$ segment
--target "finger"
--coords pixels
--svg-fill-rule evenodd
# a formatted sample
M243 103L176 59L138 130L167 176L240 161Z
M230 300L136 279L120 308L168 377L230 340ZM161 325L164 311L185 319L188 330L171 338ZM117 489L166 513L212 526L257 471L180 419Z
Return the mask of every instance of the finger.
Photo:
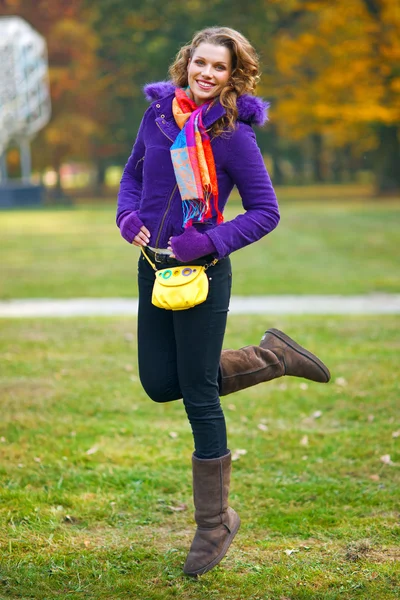
M149 238L150 238L150 234L151 235L148 229L143 225L141 228L141 231Z
M140 239L146 244L149 242L149 238L142 232L139 232L136 237Z
M132 243L138 246L146 246L147 244L137 235L134 239Z

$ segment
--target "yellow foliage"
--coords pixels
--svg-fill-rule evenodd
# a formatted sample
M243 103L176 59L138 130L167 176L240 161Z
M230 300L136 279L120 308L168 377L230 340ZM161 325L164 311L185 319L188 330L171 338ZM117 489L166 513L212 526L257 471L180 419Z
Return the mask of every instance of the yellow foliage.
M380 0L383 9L378 18L370 14L363 0L337 0L333 3L322 0L299 2L292 0L290 9L303 11L301 18L290 31L285 30L278 33L274 48L275 73L273 77L269 77L268 86L273 87L276 101L275 119L282 134L300 139L313 133L324 133L337 143L345 144L364 132L365 146L370 146L374 139L374 134L368 132L372 124L400 124L400 3L396 0ZM284 9L288 3L283 0L272 0L277 5Z

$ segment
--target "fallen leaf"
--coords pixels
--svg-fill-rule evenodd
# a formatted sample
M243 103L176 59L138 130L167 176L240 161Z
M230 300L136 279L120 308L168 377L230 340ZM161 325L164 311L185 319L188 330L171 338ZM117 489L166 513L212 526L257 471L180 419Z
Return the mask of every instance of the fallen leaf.
M297 549L287 549L283 551L285 552L284 553L289 556L293 553L299 552L299 550Z
M241 418L241 422L246 423L248 422L248 418L246 416L242 415Z
M394 438L396 438L400 437L400 431L395 431L392 433L392 437ZM3 441L2 438L1 441Z
M39 463L41 463L41 458L37 457L34 457L34 462Z
M236 411L236 406L233 404L229 404L227 407L228 409L232 411Z
M91 455L95 454L98 450L99 449L98 446L93 446L93 447L87 450L86 453L87 455Z
M302 460L307 460L308 458L308 456L307 455L303 455L302 458Z
M287 385L286 383L282 383L278 385L277 388L278 389L282 391L288 390L287 389Z
M5 443L6 441L6 439L3 435L1 438L0 436L0 441L1 443Z
M127 342L132 342L134 339L134 335L132 333L128 332L126 333L125 333L124 337Z
M300 382L299 388L302 390L307 390L308 388L308 384L303 382L301 384Z
M318 410L319 411L315 411L312 416L315 419L320 418L322 415L323 414L322 411Z
M72 516L67 514L66 516L65 514L64 521L66 523L73 524L78 523L78 519Z
M84 540L84 543L85 547L89 547L90 545L90 541L88 540Z
M372 474L368 477L373 481L379 481L380 479L380 478L379 474Z
M373 417L375 416L371 414L367 416L369 417L367 418L368 422L373 422L375 417Z
M263 431L267 431L268 429L267 425L266 425L263 423L259 423L258 426L257 426L259 430Z
M345 378L341 377L339 377L335 379L336 386L337 385L343 387L347 386L347 382Z
M182 503L176 506L168 505L167 504L167 508L172 511L177 512L185 511L188 508L186 504Z
M308 436L306 435L304 435L300 441L300 445L303 446L308 446L309 442Z
M175 439L179 436L178 435L176 432L172 431L170 433L169 431L169 436L174 439Z
M389 454L387 454L382 456L381 455L380 460L381 462L388 465L392 465L395 463L393 463Z
M247 454L247 450L243 449L237 449L232 452L232 461L235 461L239 459L240 457L241 456Z
M126 364L124 368L127 372L128 370L128 372L133 371L133 366L130 364Z

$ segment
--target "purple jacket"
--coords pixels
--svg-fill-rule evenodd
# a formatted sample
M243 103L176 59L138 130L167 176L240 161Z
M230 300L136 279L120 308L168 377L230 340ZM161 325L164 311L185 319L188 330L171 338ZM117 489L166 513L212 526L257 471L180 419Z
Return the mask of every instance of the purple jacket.
M235 130L212 138L212 145L216 167L219 191L219 207L222 212L235 184L238 189L245 213L217 226L215 213L212 219L204 223L194 223L197 230L208 235L217 250L217 257L221 258L240 248L256 241L274 229L280 218L277 200L251 125L263 125L266 119L266 103L257 96L244 95L238 98L239 119ZM144 114L133 149L124 170L118 195L117 224L119 225L122 215L134 210L151 234L149 245L158 248L167 248L169 237L183 234L181 197L177 186L169 149L180 130L175 122L172 112L172 102L175 87L169 81L145 85L146 98L153 102ZM208 128L226 112L217 101L204 117L204 125Z

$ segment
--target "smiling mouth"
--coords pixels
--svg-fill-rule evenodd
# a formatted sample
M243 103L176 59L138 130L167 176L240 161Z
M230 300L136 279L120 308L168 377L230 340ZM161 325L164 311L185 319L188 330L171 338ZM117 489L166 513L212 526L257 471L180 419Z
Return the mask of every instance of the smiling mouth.
M209 90L213 88L214 86L214 84L209 83L198 80L196 80L196 82L199 86L201 89L205 90Z

